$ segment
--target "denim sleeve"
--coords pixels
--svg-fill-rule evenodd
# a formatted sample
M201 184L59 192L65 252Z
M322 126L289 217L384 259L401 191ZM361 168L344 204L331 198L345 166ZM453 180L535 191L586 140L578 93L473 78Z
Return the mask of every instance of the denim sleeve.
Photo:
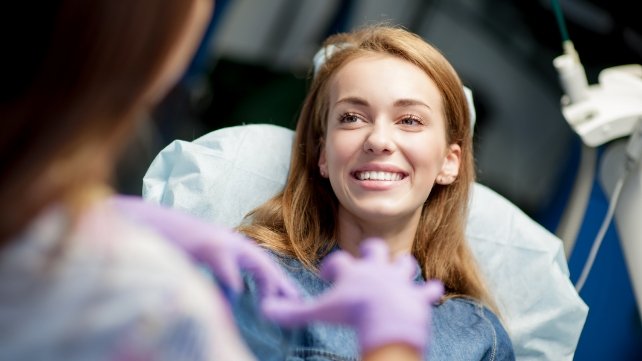
M490 346L489 353L483 360L496 361L510 361L515 360L515 356L512 342L507 332L495 314L486 308L482 306L480 311L484 318L488 320L488 322L494 333L493 341Z
M249 274L244 274L244 289L242 293L231 297L230 302L235 320L241 334L245 342L257 358L262 361L281 361L285 359L287 354L292 346L295 332L281 327L266 319L262 314L260 310L258 291L255 283Z
M473 360L495 361L504 360L515 360L512 343L505 329L495 314L477 302L462 298L453 298L434 308L433 317L433 339L430 345L429 360L460 360L464 361Z

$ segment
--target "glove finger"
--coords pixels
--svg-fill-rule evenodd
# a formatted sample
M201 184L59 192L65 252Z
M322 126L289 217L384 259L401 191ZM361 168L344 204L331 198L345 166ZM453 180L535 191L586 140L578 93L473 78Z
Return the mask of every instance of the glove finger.
M386 243L382 239L378 238L368 238L363 241L360 245L360 252L363 258L366 258L379 261L386 262L389 260L390 254L389 249Z
M431 304L438 302L443 295L445 290L442 282L437 280L428 280L422 287L422 293L426 301Z
M341 270L346 269L354 261L351 255L344 251L336 251L325 257L320 266L319 272L319 276L323 279L329 282L333 282L337 277L340 274Z
M332 295L324 295L314 300L281 299L272 297L263 300L261 307L263 312L266 317L284 326L300 326L315 321L338 323L344 322L347 315L337 302L337 298Z
M218 257L212 261L211 259L204 257L202 259L211 269L217 279L237 293L241 292L243 288L243 281L239 270L233 257Z
M396 259L394 263L396 268L398 269L401 274L407 277L407 279L413 280L417 275L419 271L419 266L415 258L411 254L407 253L402 255L401 255Z
M256 281L260 291L261 297L279 295L291 298L295 298L299 297L299 293L288 277L281 269L260 247L244 241L239 244L237 257L239 266L251 273Z

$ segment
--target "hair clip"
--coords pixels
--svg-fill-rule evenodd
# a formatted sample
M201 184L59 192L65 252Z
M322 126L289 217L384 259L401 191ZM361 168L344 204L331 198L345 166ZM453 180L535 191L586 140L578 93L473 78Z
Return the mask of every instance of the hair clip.
M350 43L342 42L344 43L331 44L320 48L314 56L313 59L313 75L316 76L318 71L325 62L336 52L352 46Z

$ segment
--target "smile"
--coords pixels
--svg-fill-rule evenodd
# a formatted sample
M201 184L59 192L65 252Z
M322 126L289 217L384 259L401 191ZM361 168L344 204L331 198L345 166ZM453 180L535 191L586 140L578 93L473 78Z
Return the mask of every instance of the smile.
M364 180L387 181L398 181L404 178L404 174L395 172L373 171L358 171L353 174L359 180Z

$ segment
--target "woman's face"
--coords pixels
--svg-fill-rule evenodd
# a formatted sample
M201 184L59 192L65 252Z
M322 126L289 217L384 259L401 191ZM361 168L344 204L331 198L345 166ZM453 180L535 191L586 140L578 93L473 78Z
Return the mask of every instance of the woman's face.
M318 163L321 175L328 178L340 204L339 217L355 217L369 222L378 221L417 219L434 183L447 184L452 182L458 174L460 154L460 146L447 144L442 98L432 79L420 68L402 59L386 55L369 55L357 58L347 63L330 79L328 125Z

